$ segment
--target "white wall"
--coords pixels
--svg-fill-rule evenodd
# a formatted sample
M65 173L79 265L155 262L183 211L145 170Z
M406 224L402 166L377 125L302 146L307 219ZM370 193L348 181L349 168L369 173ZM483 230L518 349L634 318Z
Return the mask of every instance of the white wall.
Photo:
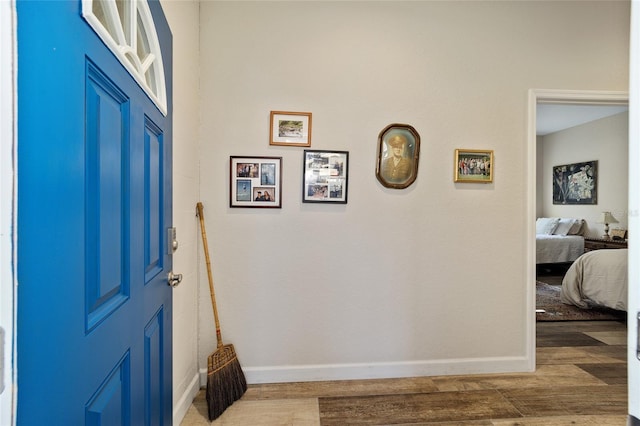
M542 149L542 154L539 158L542 165L542 185L538 188L542 195L542 211L540 216L555 217L576 217L585 218L587 227L584 235L599 238L604 234L604 225L597 222L602 211L610 211L619 223L610 225L610 229L616 228L627 229L628 201L628 114L626 112L544 136L539 143ZM553 205L553 166L589 161L598 160L597 205Z
M197 245L198 232L195 210L199 195L198 149L200 120L199 105L199 2L186 0L180 1L162 1L163 9L173 34L174 129L173 172L173 217L179 243L179 247L174 255L173 272L184 274L182 283L174 289L173 300L173 385L174 424L178 424L185 414L200 386L198 374L198 334L197 293L198 289L197 264L199 246Z
M544 217L544 201L543 193L542 189L544 184L543 178L544 174L544 170L542 158L543 148L543 136L537 136L536 139L536 169L536 217Z
M527 311L527 236L532 225L527 220L527 188L527 168L536 162L527 153L527 90L533 88L628 90L629 2L223 2L213 1L201 3L201 196L204 203L224 340L234 343L250 382L527 370L533 368ZM350 151L349 203L345 205L313 205L300 203L302 149L268 146L269 110L313 112L312 148ZM230 155L283 156L283 209L229 209L229 159ZM412 124L423 137L418 180L407 190L385 189L374 177L378 131L393 122ZM456 148L492 149L495 153L494 184L453 184L453 153ZM204 267L200 262L200 366L202 372L215 341Z

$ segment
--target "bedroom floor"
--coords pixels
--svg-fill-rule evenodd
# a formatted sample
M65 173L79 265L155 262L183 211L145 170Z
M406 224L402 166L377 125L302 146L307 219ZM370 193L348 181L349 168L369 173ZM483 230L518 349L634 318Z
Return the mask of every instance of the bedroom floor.
M552 285L562 285L562 281L565 275L571 264L572 263L561 263L559 264L555 264L537 265L536 278L539 280Z
M565 321L537 323L537 370L533 373L450 376L397 379L251 385L246 394L212 423L207 420L206 401L203 389L197 396L181 425L185 426L214 425L391 425L536 425L625 425L627 416L626 323L618 321Z

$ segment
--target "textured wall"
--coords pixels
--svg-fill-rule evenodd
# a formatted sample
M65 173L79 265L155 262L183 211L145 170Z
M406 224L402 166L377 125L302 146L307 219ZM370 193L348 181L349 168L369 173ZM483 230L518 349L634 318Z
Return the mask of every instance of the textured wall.
M205 204L224 338L235 345L250 382L522 370L530 364L527 331L527 237L532 224L527 222L527 205L536 199L527 189L527 112L527 89L628 90L629 2L527 2L212 2L201 3L201 197ZM313 112L312 148L350 151L349 203L345 205L301 204L302 148L268 145L269 110ZM229 209L229 159L231 155L283 156L283 209ZM412 124L423 138L417 182L405 190L384 189L374 177L378 131L393 122ZM456 148L493 149L495 154L493 185L453 183L453 155ZM215 346L204 265L200 263L200 368Z

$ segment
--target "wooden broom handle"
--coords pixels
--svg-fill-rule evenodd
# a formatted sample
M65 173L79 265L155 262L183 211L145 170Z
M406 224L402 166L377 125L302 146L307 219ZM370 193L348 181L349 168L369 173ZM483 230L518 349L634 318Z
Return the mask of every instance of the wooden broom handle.
M197 216L199 216L201 232L207 268L208 280L213 311L215 323L217 343L217 349L223 346L221 331L218 315L213 282L213 278L206 234L203 210L203 206L201 202L197 202Z

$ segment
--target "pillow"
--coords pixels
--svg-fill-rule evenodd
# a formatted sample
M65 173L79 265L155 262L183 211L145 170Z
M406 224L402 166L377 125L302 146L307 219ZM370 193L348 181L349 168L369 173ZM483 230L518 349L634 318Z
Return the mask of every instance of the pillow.
M584 222L584 220L582 219L575 219L573 224L567 235L582 235L582 230Z
M575 224L576 220L572 218L560 218L557 226L553 232L554 235L566 236L569 232L573 226Z
M536 234L544 234L551 235L554 231L558 225L559 218L538 218L536 222Z

